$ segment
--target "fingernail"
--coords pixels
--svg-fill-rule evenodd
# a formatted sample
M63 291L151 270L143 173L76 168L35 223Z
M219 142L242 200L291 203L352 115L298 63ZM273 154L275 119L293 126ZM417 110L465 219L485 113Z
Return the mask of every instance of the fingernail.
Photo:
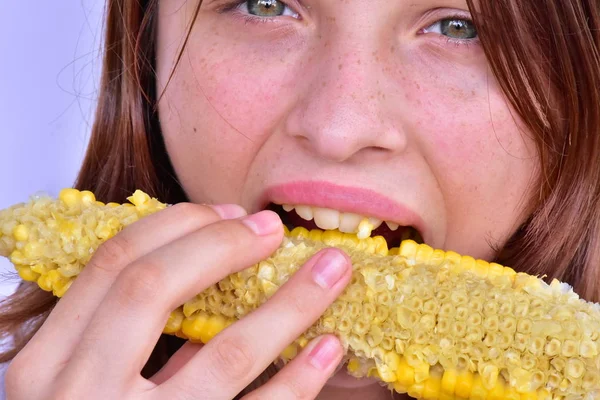
M312 273L313 278L316 283L323 288L328 289L333 287L340 279L344 274L348 267L346 258L337 250L329 250L320 256L315 265L313 266Z
M331 367L332 364L337 361L339 350L340 352L340 346L337 338L328 335L321 338L314 348L309 352L309 362L315 367L321 370L325 370Z
M256 234L260 236L263 236L271 234L283 229L281 221L279 217L275 212L267 210L262 211L248 216L241 221L248 227Z
M224 219L232 219L241 217L246 215L246 211L240 206L235 204L224 204L220 205L208 205Z

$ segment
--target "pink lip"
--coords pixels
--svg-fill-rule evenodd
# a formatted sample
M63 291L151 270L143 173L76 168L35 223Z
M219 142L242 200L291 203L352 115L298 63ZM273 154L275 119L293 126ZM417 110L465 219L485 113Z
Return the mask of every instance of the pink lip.
M323 181L298 181L270 187L266 190L262 198L262 209L270 202L279 204L306 205L334 209L344 212L349 212L389 221L393 221L403 226L413 226L420 232L427 243L429 234L425 227L424 221L413 211L404 205L396 202L372 190L342 186Z

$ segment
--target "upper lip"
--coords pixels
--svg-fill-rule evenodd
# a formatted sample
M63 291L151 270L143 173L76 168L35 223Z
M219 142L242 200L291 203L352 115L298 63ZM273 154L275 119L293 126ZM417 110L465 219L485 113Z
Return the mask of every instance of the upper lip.
M418 230L426 243L430 235L423 220L417 213L406 206L370 189L343 186L323 181L296 181L268 187L264 192L261 198L261 209L266 207L270 202L278 204L304 205L334 209L343 212L348 212L396 223L402 226L411 226Z

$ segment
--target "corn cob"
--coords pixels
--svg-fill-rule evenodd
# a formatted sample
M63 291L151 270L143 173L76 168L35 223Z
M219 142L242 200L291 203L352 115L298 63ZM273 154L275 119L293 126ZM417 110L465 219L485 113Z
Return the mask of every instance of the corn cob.
M346 251L353 261L353 276L350 284L319 320L281 354L281 360L291 360L312 338L324 333L337 334L346 350L345 359L349 373L357 377L374 376L394 391L423 399L600 399L600 305L584 301L566 284L555 281L548 285L542 280L503 266L407 240L398 248L388 249L383 237L360 238L353 234L296 228L287 232L282 244L271 257L248 269L229 276L193 298L172 312L164 328L164 333L206 343L220 331L264 302L314 253L327 246L336 246ZM137 190L126 204L100 203L91 192L65 188L56 200L46 196L33 197L30 201L0 211L0 256L9 257L22 279L36 282L43 289L59 297L64 294L100 244L128 225L168 206Z

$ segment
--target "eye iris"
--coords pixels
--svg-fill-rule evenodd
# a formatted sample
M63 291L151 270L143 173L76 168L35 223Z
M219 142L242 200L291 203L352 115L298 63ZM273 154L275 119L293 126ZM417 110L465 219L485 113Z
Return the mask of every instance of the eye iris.
M277 0L248 0L247 4L249 12L254 15L267 17L274 16L278 16L282 15L285 10L285 5L281 2Z
M453 20L446 20L442 21L442 33L447 36L458 39L472 39L477 37L477 32L472 22L465 20L455 19Z

